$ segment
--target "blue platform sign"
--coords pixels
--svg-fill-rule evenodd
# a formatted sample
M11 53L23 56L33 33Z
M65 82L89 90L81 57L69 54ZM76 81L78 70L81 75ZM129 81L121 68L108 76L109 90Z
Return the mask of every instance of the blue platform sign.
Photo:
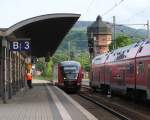
M25 41L11 41L10 44L10 50L13 51L30 51L31 50L30 41L29 40L27 41L23 40Z

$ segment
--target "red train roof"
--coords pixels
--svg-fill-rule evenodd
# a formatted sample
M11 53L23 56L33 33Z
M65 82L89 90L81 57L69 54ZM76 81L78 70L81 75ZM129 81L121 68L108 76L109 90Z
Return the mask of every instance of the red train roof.
M92 60L92 64L98 64L109 63L114 62L120 60L124 60L131 59L137 57L146 56L150 56L150 40L142 40L140 41L127 46L116 49L108 53L102 54L97 56Z

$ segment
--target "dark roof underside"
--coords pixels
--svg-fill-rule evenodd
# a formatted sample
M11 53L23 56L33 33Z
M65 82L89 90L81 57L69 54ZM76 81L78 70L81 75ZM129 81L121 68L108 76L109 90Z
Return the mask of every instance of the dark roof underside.
M56 13L54 17L53 17L48 18L48 17L41 20L37 20L33 21L21 26L20 28L20 25L17 29L17 24L13 26L9 28L8 34L10 35L13 34L18 38L31 38L31 47L32 49L31 54L32 56L41 57L46 56L48 53L49 52L51 56L55 51L64 37L74 24L78 19L80 15L78 14L58 14L56 18ZM22 23L25 22L27 21L23 21ZM22 22L18 23L18 24L22 24L20 23ZM16 27L15 29L12 27ZM36 19L36 18L37 17L33 18ZM61 17L58 16L60 15ZM10 30L13 29L12 31ZM51 15L53 16L53 14Z

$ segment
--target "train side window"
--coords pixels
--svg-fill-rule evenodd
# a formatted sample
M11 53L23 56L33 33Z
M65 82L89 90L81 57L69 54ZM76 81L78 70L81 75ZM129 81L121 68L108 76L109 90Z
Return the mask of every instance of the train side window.
M149 44L150 42L150 40L149 40L144 44Z
M140 47L140 48L138 52L140 53L142 51L143 47Z
M96 64L99 64L99 60L96 60Z
M133 64L129 64L128 68L128 72L131 73L135 72L134 71L134 65Z
M97 58L94 62L96 64L100 64L101 58Z
M106 59L107 61L109 57L109 54Z
M139 73L139 74L143 74L144 72L144 63L140 62L139 63L139 71L138 69Z
M137 44L133 47L138 47L138 44Z
M111 53L109 54L111 54L115 51L111 51Z

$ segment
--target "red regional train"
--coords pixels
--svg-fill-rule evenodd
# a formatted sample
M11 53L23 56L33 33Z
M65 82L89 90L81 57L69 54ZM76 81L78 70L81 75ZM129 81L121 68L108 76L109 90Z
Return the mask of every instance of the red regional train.
M76 91L76 93L79 89L80 90L82 80L83 76L83 71L80 63L76 61L62 61L64 62L60 62L58 65L58 86L66 90Z
M150 40L142 40L138 42L125 47L119 48L108 53L106 53L96 56L92 61L92 63L90 73L90 85L93 89L97 90L96 89L100 88L107 91L108 92L113 92L122 95L126 95L132 98L140 98L146 100L150 100Z

